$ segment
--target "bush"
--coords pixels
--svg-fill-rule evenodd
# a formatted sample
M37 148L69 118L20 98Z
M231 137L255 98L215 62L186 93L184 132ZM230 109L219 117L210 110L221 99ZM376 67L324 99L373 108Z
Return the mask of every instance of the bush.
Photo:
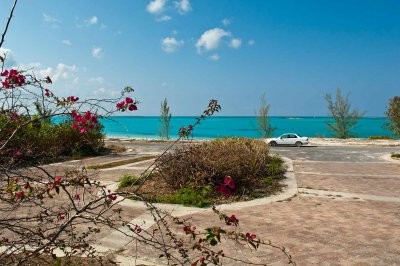
M393 158L400 159L400 153L394 153L390 156Z
M193 145L183 146L165 155L157 163L157 167L160 175L168 185L175 189L180 189L184 188L196 190L200 190L205 188L211 184L215 187L225 183L224 179L228 176L231 177L235 185L232 193L237 194L241 194L245 191L252 192L263 184L263 179L274 178L282 179L284 171L280 157L271 157L269 154L269 146L263 141L254 139L236 138L222 138L202 143L198 145Z
M370 136L367 138L373 140L386 139L394 139L392 137L388 136Z
M96 125L95 129L82 134L78 130L71 127L71 121L65 121L58 124L38 120L25 116L14 118L7 114L0 114L0 140L6 140L12 131L16 130L14 135L7 146L12 148L2 150L2 155L8 156L18 152L19 156L17 156L20 160L24 159L33 162L44 159L54 159L63 156L69 156L78 157L97 154L104 147L104 136L101 125Z

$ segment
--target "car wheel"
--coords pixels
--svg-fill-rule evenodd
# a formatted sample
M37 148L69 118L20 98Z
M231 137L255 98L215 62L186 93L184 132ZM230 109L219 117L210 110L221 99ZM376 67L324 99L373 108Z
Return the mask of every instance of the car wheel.
M274 147L277 146L277 143L274 141L273 141L269 143L271 147L272 146Z
M302 146L302 142L299 141L294 144L298 147L301 147Z

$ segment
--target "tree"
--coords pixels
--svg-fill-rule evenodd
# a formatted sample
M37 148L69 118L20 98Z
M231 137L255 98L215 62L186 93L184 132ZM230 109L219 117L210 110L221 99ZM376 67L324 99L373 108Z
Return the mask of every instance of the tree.
M351 104L348 98L349 94L347 96L343 96L339 87L336 91L336 97L335 102L332 98L332 96L329 92L325 96L328 106L329 113L335 122L325 121L331 131L335 132L335 137L338 138L344 139L357 136L351 132L357 123L360 118L365 115L365 111L361 113L354 109L352 109Z
M400 136L400 96L395 96L389 100L389 105L386 112L385 113L389 121L387 125L390 130L392 130L395 135Z
M273 132L276 128L272 127L270 123L269 122L269 114L268 116L270 105L266 103L265 94L263 94L260 98L261 102L261 106L256 114L256 119L258 126L257 131L259 135L263 138L266 138L270 137Z
M170 122L172 114L171 115L170 110L167 99L166 97L161 103L161 107L160 109L161 113L160 122L160 130L159 134L161 138L170 139Z

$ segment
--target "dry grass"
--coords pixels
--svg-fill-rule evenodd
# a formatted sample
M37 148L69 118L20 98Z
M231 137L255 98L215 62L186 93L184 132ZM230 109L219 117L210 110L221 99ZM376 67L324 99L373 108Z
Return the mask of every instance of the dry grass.
M157 162L157 166L160 176L172 187L176 189L184 188L201 189L205 188L209 184L217 185L222 184L225 177L230 176L234 181L241 194L244 190L249 191L253 191L267 179L281 179L284 172L281 159L269 156L269 149L268 144L260 140L240 138L223 138L195 145L183 146L164 156Z

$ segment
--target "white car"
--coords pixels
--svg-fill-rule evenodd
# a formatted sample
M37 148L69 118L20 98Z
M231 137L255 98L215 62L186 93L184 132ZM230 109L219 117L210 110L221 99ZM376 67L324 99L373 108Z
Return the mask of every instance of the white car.
M298 147L308 144L308 139L307 137L303 137L297 134L293 133L286 133L277 138L269 138L264 140L264 141L272 146L283 145L294 145Z

